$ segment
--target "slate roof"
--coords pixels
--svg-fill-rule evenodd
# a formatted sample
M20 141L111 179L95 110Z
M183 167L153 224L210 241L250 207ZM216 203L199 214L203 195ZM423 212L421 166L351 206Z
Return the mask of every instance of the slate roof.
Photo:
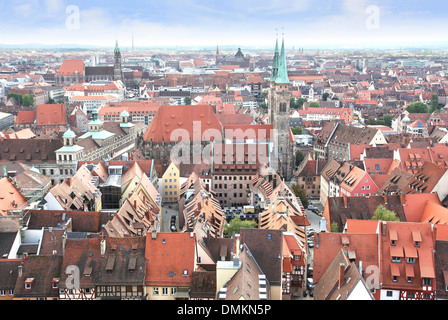
M246 244L255 259L271 285L276 286L281 285L281 280L282 276L281 271L283 248L283 232L280 230L249 229L248 229L240 229L240 244Z
M55 151L59 149L63 146L62 140L58 139L8 139L6 140L0 140L0 160L11 161L21 161L25 163L32 162L56 162L56 155Z
M8 292L8 290L14 290L17 279L18 273L18 267L21 265L22 261L21 259L0 259L0 290L4 290Z
M59 289L51 287L53 279L60 279L62 268L62 263L63 255L30 255L24 260L22 277L17 277L14 293L14 298L30 298L34 297L59 298ZM29 279L33 279L31 289L25 289L25 282Z

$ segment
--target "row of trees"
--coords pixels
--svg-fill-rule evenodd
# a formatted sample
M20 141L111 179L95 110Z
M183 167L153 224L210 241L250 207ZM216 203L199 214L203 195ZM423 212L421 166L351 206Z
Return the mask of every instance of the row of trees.
M10 98L14 98L21 106L29 107L34 106L34 99L31 95L27 94L21 95L16 93L10 92L12 93L8 93L7 97L8 101Z

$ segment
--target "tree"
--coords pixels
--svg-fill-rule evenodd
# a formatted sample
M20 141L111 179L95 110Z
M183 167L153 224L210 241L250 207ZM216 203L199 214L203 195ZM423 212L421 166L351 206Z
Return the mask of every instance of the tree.
M310 108L319 108L320 106L321 105L317 102L310 102L309 107Z
M22 104L22 95L14 93L15 92L10 92L12 93L8 93L7 97L8 101L10 98L14 98L21 106Z
M438 99L438 95L436 94L432 94L431 99L430 108L432 113L433 112L438 111L440 109L439 106Z
M22 106L29 107L33 106L34 104L34 100L32 96L28 94L26 94L22 96Z
M238 217L236 217L232 219L231 218L230 222L225 224L224 229L224 235L229 238L232 237L233 232L238 233L239 233L241 228L256 228L258 224L254 221L246 220L242 220Z
M185 105L191 105L191 98L189 97L185 97L184 101L185 103Z
M308 200L305 190L298 184L296 183L297 184L293 184L292 187L291 187L296 197L300 198L301 201L303 206L306 208L307 208L309 203Z
M306 102L307 102L307 98L305 98L299 97L301 98L297 98L296 101L295 105L297 109L303 108L302 107L305 101Z
M337 222L333 222L332 224L331 222L330 229L331 227L331 232L334 232L335 233L339 231L339 227Z
M418 101L417 102L411 103L411 104L407 106L405 110L409 112L410 113L427 113L429 112L429 108L428 107L425 103Z
M327 101L328 98L330 94L328 92L324 92L326 93L323 93L322 97L323 101Z
M301 162L302 162L305 156L304 155L300 150L297 150L296 153L296 166L299 166Z
M382 221L400 221L400 220L396 215L396 213L387 209L382 205L379 205L376 209L373 216L372 216L371 220Z
M294 135L301 135L302 133L302 128L299 126L295 126L297 127L292 128L292 131Z
M390 114L385 114L383 117L384 122L386 126L391 127L392 127L392 122L393 116Z

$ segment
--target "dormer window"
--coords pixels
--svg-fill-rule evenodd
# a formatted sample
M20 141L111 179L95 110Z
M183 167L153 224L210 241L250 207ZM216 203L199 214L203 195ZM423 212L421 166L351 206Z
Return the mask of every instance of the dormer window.
M25 289L30 290L32 287L32 283L33 285L34 278L27 278L25 282Z
M396 244L396 240L391 240L391 246L395 246Z

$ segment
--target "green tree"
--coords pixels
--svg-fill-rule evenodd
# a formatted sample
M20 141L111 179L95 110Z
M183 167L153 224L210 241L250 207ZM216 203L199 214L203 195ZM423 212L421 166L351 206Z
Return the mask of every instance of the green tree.
M258 224L254 221L248 220L242 220L238 217L236 217L232 219L231 218L230 222L225 224L224 227L224 235L229 238L232 237L233 232L238 233L239 233L241 228L256 228Z
M259 107L263 109L267 109L267 105L266 102L262 101L264 102L260 102L259 105Z
M297 127L292 128L292 131L294 135L301 135L302 133L302 128L299 126L295 126Z
M438 95L436 94L432 94L431 98L430 107L431 112L434 112L439 110Z
M322 97L323 101L327 101L328 98L330 94L328 92L324 92L326 93L323 93Z
M333 222L332 224L331 222L330 229L331 227L331 232L334 232L335 233L339 231L339 227L337 223L338 222Z
M410 113L427 113L429 112L429 108L428 107L425 103L418 101L417 102L411 103L411 104L407 106L405 110L409 112Z
M309 108L319 108L320 106L321 105L317 102L310 102L309 104Z
M303 107L304 102L307 102L307 98L303 98L301 97L296 99L296 103L295 105L297 109L299 109Z
M302 162L305 156L304 155L300 150L297 150L296 153L296 166L299 166L301 162Z
M305 190L300 185L296 183L297 184L293 184L292 187L291 187L296 197L300 198L301 201L303 206L306 208L307 208L309 203L308 200Z
M185 105L191 105L191 98L189 97L185 97L184 101L185 103Z
M390 114L385 114L383 117L383 119L385 123L386 126L391 127L392 127L392 122L393 116Z
M400 220L396 215L396 213L387 209L382 205L379 205L376 209L373 216L372 216L371 220L382 221L400 221Z
M14 93L15 92L10 92L12 93L8 93L7 97L8 101L10 98L14 98L21 106L22 104L22 95Z
M34 104L34 100L32 96L28 94L26 94L22 96L22 106L29 107L33 106Z

